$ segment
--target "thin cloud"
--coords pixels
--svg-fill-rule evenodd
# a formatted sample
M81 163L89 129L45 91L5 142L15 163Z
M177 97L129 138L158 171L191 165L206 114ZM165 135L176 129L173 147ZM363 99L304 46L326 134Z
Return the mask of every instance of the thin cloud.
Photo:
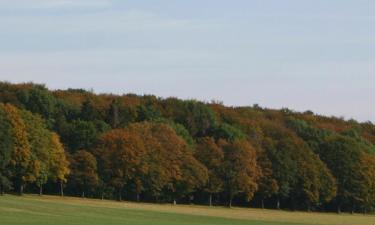
M42 15L36 16L32 15L16 16L10 15L6 16L3 23L0 23L0 29L10 34L25 34L29 35L37 33L38 34L47 34L56 33L61 34L72 33L79 34L91 32L110 33L122 33L138 31L154 31L189 30L206 29L215 26L214 24L210 24L200 21L188 20L163 17L157 14L146 11L132 9L119 11L111 9L101 12L96 12L81 14L76 14L68 16L64 15Z
M0 8L4 10L24 10L47 9L57 9L64 8L62 9L77 8L86 8L90 7L94 8L101 7L108 7L112 5L112 0L16 0L18 1L10 0L0 0Z

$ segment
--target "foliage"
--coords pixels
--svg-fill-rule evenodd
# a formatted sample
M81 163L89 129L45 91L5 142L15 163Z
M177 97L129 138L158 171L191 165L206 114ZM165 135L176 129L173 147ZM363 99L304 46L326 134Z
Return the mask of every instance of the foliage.
M228 107L216 102L206 103L193 100L182 100L175 98L162 99L151 95L139 96L132 94L123 95L99 94L79 89L50 91L45 86L30 83L16 84L0 82L0 193L12 190L33 192L38 187L48 193L55 193L66 186L69 194L133 200L201 203L212 202L213 197L216 204L232 203L243 205L250 201L254 205L280 208L318 210L334 210L370 211L375 209L375 166L375 125L370 122L360 123L354 120L346 121L340 118L319 116L309 111L301 113L288 109L276 110L264 108L257 105L250 107ZM58 181L60 188L55 187Z
M97 172L97 162L94 156L90 153L84 150L79 150L71 157L70 161L71 169L70 182L82 193L82 197L85 197L85 192L90 191L97 186L99 182L99 178Z

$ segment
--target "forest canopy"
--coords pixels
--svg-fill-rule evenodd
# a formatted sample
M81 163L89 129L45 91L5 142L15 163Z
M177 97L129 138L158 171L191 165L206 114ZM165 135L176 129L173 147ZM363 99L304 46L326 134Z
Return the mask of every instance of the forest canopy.
M348 211L371 211L375 209L375 126L371 122L361 123L353 120L317 115L310 111L298 112L287 109L278 110L263 108L257 105L245 107L228 107L216 102L209 103L192 100L182 100L175 98L160 98L150 95L139 96L132 94L121 95L99 94L80 89L50 90L43 85L30 83L16 84L0 82L0 192L66 194L85 197L154 202L190 203L216 205L232 205L309 210Z

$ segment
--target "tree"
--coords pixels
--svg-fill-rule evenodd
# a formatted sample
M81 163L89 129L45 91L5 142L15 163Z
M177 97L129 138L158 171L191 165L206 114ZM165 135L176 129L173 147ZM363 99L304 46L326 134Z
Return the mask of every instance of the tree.
M246 137L246 135L239 129L227 123L222 123L215 129L214 134L215 138L218 139L223 139L227 140L232 141L239 139L245 139Z
M367 153L362 153L360 157L359 168L357 169L358 177L356 177L356 185L354 193L354 201L361 206L365 214L369 208L375 207L375 156Z
M119 163L119 167L124 169L120 176L111 176L114 177L119 177L120 187L130 182L133 185L138 196L143 191L148 193L157 199L164 193L167 193L176 203L176 199L183 197L191 193L199 187L204 184L207 178L207 172L204 166L199 163L193 156L193 152L182 137L181 139L172 128L165 124L144 122L130 125L127 129L121 132L117 131L119 138L114 138L122 140L123 145L117 145L122 147L116 151L124 152L124 155L132 155L135 157L124 157ZM109 146L116 141L111 140L105 146ZM111 147L101 147L101 149L111 149ZM107 140L114 139L106 137ZM129 172L129 167L132 168Z
M296 156L292 150L295 149L291 143L289 139L284 139L277 141L268 137L263 140L262 146L266 152L267 156L272 164L272 173L278 185L278 189L276 195L277 200L276 207L278 210L280 207L280 199L285 199L290 197L291 192L297 181L297 174L298 168L297 161L295 158Z
M306 149L298 158L298 178L295 190L293 190L294 195L293 199L298 198L302 199L302 204L306 205L308 210L310 211L312 206L316 206L330 201L336 196L337 188L336 184L336 180L324 163L313 152ZM302 143L300 146L303 147Z
M161 158L164 168L163 170L168 174L169 180L165 190L167 192L172 196L174 204L178 198L184 197L206 184L208 176L206 168L193 157L193 152L188 145L185 140L176 134L175 130L169 126L164 124L147 123L143 125L150 131L152 141L161 144L155 153L162 157Z
M118 190L118 199L122 201L122 194L124 186L131 180L134 179L138 171L143 171L142 164L142 159L145 152L145 148L140 137L133 133L126 130L113 130L106 133L101 137L99 147L96 153L100 159L102 171L104 177L110 177L109 182Z
M22 89L17 92L18 100L24 105L26 109L34 113L37 113L43 116L47 121L49 127L52 127L53 122L53 117L56 111L56 107L57 101L55 97L42 85L33 85L28 89Z
M237 140L231 143L220 139L219 146L223 147L224 153L224 161L222 169L222 174L224 182L224 189L228 196L228 204L230 208L232 204L233 197L240 193L245 194L247 200L251 200L254 194L258 188L257 182L260 176L260 170L257 164L256 151L252 145L248 142L244 140Z
M12 131L14 139L14 143L11 155L11 159L9 165L9 170L11 171L14 182L18 187L21 195L23 194L24 185L28 182L33 182L36 178L36 165L31 163L32 158L32 154L29 142L28 143L27 132L26 127L21 117L19 110L13 106L9 104L4 104L4 110L9 121L12 127Z
M139 108L139 101L137 97L131 96L127 96L117 97L113 99L107 111L106 118L106 122L111 125L112 129L124 128L130 124L140 120L145 119L144 117L150 117L148 116L142 115L138 115L142 109Z
M10 189L11 185L8 172L6 169L7 168L9 164L11 159L12 149L14 145L14 138L11 124L7 117L6 113L4 109L4 104L0 104L0 196L4 193L6 189Z
M163 106L166 111L166 117L171 118L176 122L181 124L185 126L193 137L201 137L208 136L213 129L217 126L217 119L213 111L206 105L200 102L192 100L188 101L182 101L173 98L169 98L163 102Z
M100 133L96 127L94 122L91 121L75 120L68 125L68 128L66 132L63 137L63 139L69 148L70 152L74 152L80 149L92 149L96 141L100 134Z
M110 124L113 129L119 128L120 123L119 110L119 103L118 99L114 99L111 103L108 113L107 118L108 123Z
M261 169L261 176L260 176L258 184L259 186L258 190L256 194L260 197L262 210L263 208L264 210L264 200L271 197L277 193L279 188L277 181L274 177L272 168L272 164L265 151L261 150L262 151L258 151L258 157L257 162Z
M69 165L69 161L68 161L63 147L60 141L59 137L56 133L52 133L50 136L50 141L49 145L50 149L50 157L49 164L50 171L49 175L52 181L57 182L60 184L60 195L63 196L64 194L63 190L63 186L67 181L67 176L68 176L70 172Z
M38 115L35 115L28 111L22 111L21 115L26 127L28 141L30 145L31 157L30 164L33 165L34 170L34 174L36 181L37 186L40 188L39 194L42 195L43 189L43 185L47 182L50 168L49 167L50 156L51 154L49 146L50 137L51 133L47 129L45 121Z
M218 146L213 138L205 137L206 138L201 138L198 142L197 148L195 152L195 157L207 168L208 172L208 180L204 190L209 193L209 205L212 206L212 200L213 194L220 193L223 189L223 181L220 174L222 165L224 160L224 154L223 149Z
M165 201L169 202L192 201L196 195L201 202L201 196L207 196L212 205L212 196L223 204L226 195L230 203L236 199L241 203L254 197L263 207L265 200L275 201L277 208L283 207L292 209L325 210L337 206L338 210L366 211L375 209L374 159L375 151L375 126L372 122L361 123L340 118L320 116L309 111L302 113L287 109L277 110L257 107L228 107L219 102L206 103L193 100L165 99L149 95L139 96L132 94L120 96L104 94L99 95L80 89L50 91L45 86L30 83L16 84L0 82L0 194L13 188L20 192L33 190L38 185L42 194L43 186L51 187L55 182L59 182L61 195L66 182L68 193L75 194L80 192L91 195L101 193L103 197L126 194L128 199Z
M95 157L90 153L84 150L80 150L75 153L71 159L71 175L70 179L74 186L78 188L81 192L83 197L85 197L85 193L96 187L98 184L99 180L97 172L97 162Z
M322 160L326 163L328 167L336 178L338 186L336 201L337 207L337 211L340 212L343 204L349 205L354 208L355 201L357 194L357 190L361 182L359 173L361 154L361 149L359 144L353 139L349 137L339 136L338 135L327 138L326 142L321 146L320 151L320 155Z
M158 119L162 117L161 116L159 112L151 105L141 105L137 107L137 120L138 122L149 121L153 121Z

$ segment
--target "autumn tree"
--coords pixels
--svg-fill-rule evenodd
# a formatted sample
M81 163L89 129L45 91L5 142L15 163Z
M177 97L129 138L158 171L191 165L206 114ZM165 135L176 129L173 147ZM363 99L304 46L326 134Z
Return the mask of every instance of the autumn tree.
M34 190L35 186L47 186L51 193L56 182L60 184L61 195L65 184L68 193L75 194L82 192L92 194L102 193L103 198L126 193L127 199L166 201L171 202L190 201L196 196L213 196L222 204L226 195L242 204L254 196L256 201L275 200L277 208L324 210L337 206L338 210L366 211L375 209L374 183L375 125L371 122L361 123L353 120L317 115L310 111L298 112L288 109L275 110L258 106L228 107L219 102L204 103L195 100L165 99L150 95L139 96L134 94L118 96L111 94L97 94L81 89L73 89L50 91L45 86L29 83L15 84L0 81L0 193L14 188L21 192ZM71 160L71 169L67 157Z
M145 153L145 148L140 136L127 130L113 130L106 133L101 137L99 146L96 154L97 154L100 159L100 166L104 177L110 177L109 182L118 190L118 199L122 201L122 193L124 188L127 183L135 178L136 174L144 170L142 162L142 159Z
M294 195L292 199L298 198L302 199L301 205L304 204L306 205L308 210L310 211L312 206L317 206L328 202L333 199L336 195L337 188L336 184L336 180L329 169L326 166L311 150L307 149L299 155L298 159L298 170L297 174L298 176L296 185L294 188L293 193Z
M363 152L360 157L360 162L358 170L359 173L357 186L355 194L355 202L361 206L365 214L371 208L375 207L375 155L368 154Z
M206 183L207 177L207 169L195 159L192 151L187 143L180 137L176 133L173 128L165 124L159 123L139 123L129 126L128 130L133 134L138 134L144 144L147 153L143 160L148 165L142 180L146 191L148 191L157 198L159 196L164 192L169 193L175 203L177 198L184 197Z
M30 165L33 167L36 183L40 190L38 194L42 195L43 189L43 185L47 182L49 175L49 164L51 153L51 149L49 148L49 144L51 133L47 129L45 121L39 116L35 115L28 111L22 111L21 115L26 127L27 137L28 141L30 145L31 155Z
M260 176L260 169L257 164L256 151L252 145L248 142L244 140L237 140L233 142L228 142L221 140L218 145L223 148L224 154L224 160L222 168L222 178L224 182L224 189L227 194L228 198L228 206L231 207L233 198L239 193L243 193L246 197L247 200L251 200L254 194L258 188L258 184L257 182Z
M212 200L213 194L219 193L223 191L223 181L221 177L221 172L222 166L224 159L224 153L222 148L217 145L214 139L209 137L205 137L200 139L198 143L197 148L195 152L195 157L207 168L208 172L208 180L206 185L204 189L209 195L209 205L212 206Z
M90 153L84 150L78 150L72 157L70 162L71 168L71 173L70 180L77 189L81 191L81 196L85 198L85 193L91 190L98 185L99 180L97 172L97 162L95 157Z
M168 185L167 190L171 193L175 203L177 198L183 197L191 193L204 185L207 180L207 169L194 158L192 149L189 146L184 139L177 135L175 131L170 126L162 124L150 124L152 135L161 145L160 151L162 151L165 158L163 160L168 166L167 170L170 174L171 180Z
M29 141L28 140L26 127L24 121L22 120L21 113L18 109L13 106L9 104L4 104L4 110L10 123L12 127L12 131L14 139L14 143L11 155L11 159L9 165L9 169L11 172L14 183L18 188L21 195L23 194L24 186L26 183L35 181L36 179L37 168L36 165L31 163L32 159L32 154Z
M264 210L265 207L264 202L264 200L271 197L277 193L279 188L277 181L274 176L272 168L272 163L263 149L259 150L258 151L258 155L257 162L261 169L261 173L258 184L259 185L258 190L256 193L257 196L259 196L261 202L261 206Z
M59 137L56 133L52 133L50 136L49 143L50 152L49 169L50 169L49 174L49 178L54 182L58 182L60 186L60 195L63 196L64 194L63 189L64 183L68 182L67 181L67 178L70 172L69 166L69 162L66 156L66 154L62 144L60 141Z

